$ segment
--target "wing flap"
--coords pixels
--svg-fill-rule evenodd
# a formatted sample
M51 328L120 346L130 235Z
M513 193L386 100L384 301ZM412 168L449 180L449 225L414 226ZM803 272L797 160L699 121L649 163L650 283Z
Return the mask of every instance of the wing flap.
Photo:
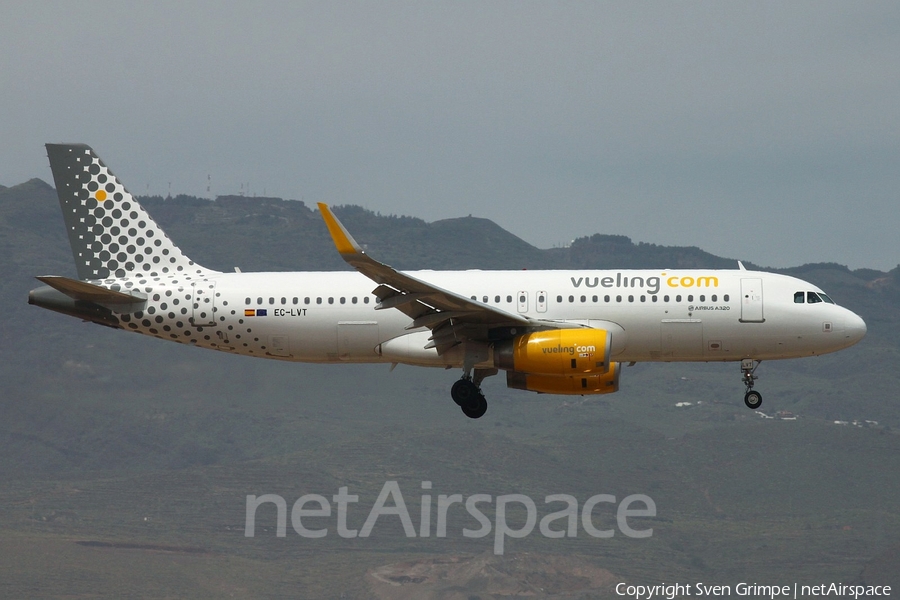
M439 311L423 315L413 320L413 322L404 329L408 330L415 329L422 327L426 327L432 329L436 327L441 323L455 319L463 320L463 318L472 314L470 312L454 311Z

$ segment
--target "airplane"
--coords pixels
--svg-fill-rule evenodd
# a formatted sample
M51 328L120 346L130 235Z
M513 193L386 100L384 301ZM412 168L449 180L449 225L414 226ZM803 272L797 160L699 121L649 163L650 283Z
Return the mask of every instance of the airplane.
M818 287L791 276L748 270L739 261L736 270L641 270L399 271L368 256L326 204L317 204L338 253L355 271L319 272L221 272L200 266L184 255L88 145L47 143L46 147L79 279L57 276L36 277L45 285L30 292L28 303L98 324L186 344L245 356L314 363L382 363L462 369L462 377L453 383L449 394L467 417L480 418L488 410L481 381L504 370L509 388L559 395L609 394L618 391L622 365L640 362L740 362L745 406L757 410L763 397L754 387L760 361L821 355L853 346L865 336L867 326L859 316L837 304Z

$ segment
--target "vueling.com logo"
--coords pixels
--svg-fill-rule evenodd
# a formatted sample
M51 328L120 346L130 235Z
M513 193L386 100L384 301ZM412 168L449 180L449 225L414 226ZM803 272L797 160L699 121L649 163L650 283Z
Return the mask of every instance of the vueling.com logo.
M715 276L703 275L699 276L683 275L668 276L667 273L662 273L658 276L647 277L618 272L614 276L610 275L602 277L597 276L591 277L570 277L573 287L578 288L583 285L588 288L645 288L647 294L658 294L663 283L670 288L719 287L719 279Z
M596 348L594 345L574 346L576 345L567 346L558 345L554 347L541 347L542 353L545 354L568 354L573 356L577 353L583 355L588 355L596 352Z

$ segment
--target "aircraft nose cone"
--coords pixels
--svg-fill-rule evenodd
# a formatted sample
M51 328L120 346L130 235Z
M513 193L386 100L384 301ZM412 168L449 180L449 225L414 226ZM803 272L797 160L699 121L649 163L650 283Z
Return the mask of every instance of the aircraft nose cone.
M845 334L850 341L855 344L860 341L867 333L867 327L863 319L854 313L851 312L845 320Z

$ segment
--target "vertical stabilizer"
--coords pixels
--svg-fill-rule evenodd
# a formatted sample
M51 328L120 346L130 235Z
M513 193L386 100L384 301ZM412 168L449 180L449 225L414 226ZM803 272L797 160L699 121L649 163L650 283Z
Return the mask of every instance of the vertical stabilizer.
M141 275L158 277L176 274L202 276L213 272L194 263L175 245L89 146L82 144L46 144L47 152L76 265L77 274L80 280L96 280Z

